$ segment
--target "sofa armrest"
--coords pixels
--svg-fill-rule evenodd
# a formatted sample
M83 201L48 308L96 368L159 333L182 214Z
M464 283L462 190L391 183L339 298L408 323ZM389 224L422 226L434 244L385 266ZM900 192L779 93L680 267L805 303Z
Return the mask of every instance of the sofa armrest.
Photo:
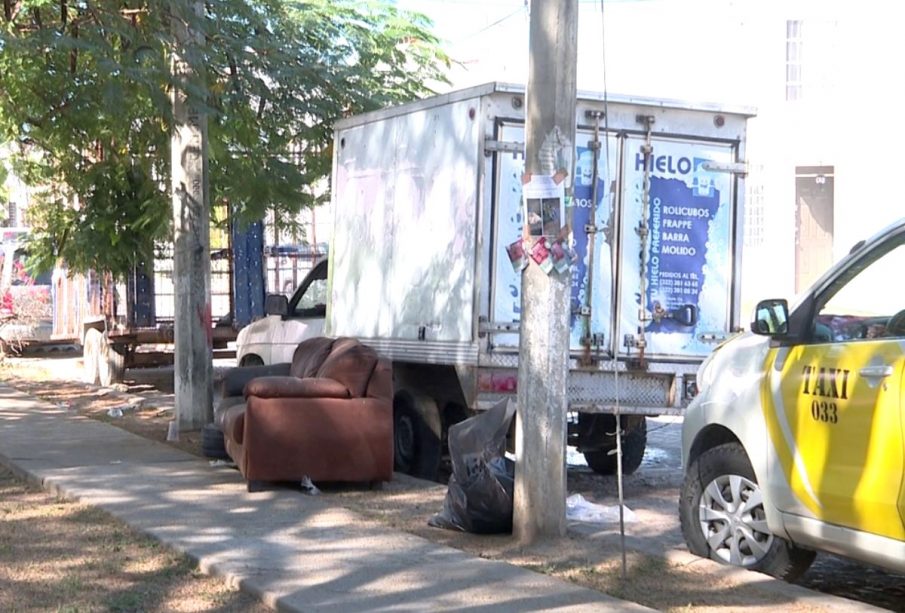
M327 378L300 378L288 376L268 376L255 378L247 383L244 392L246 398L253 396L261 398L331 398L346 399L352 397L349 389L340 382Z
M220 386L220 398L226 398L232 396L242 396L245 385L251 380L257 377L272 376L288 376L291 364L289 363L281 363L277 364L253 366L234 367L226 372Z
M244 441L244 435L246 403L240 403L232 406L225 410L221 419L221 429L226 439L231 439L241 446Z

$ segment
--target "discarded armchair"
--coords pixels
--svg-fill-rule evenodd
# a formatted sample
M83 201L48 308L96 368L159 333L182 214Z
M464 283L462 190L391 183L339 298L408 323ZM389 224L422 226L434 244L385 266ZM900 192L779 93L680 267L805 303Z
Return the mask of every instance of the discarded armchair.
M214 416L224 436L226 450L248 482L250 490L258 489L262 482L299 481L306 476L313 481L369 482L390 481L393 469L393 446L392 371L389 361L378 356L373 349L351 338L332 339L321 337L303 341L297 348L290 364L232 369L223 381L223 398Z

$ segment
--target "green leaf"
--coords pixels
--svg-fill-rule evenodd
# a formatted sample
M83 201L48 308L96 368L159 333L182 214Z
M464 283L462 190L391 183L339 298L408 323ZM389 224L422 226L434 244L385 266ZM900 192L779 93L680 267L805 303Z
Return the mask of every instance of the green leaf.
M198 78L184 86L191 102L207 115L211 209L226 202L246 221L273 210L277 219L289 219L299 210L325 201L331 161L332 127L335 119L430 94L429 83L443 82L449 62L424 16L398 10L390 1L366 2L347 0L224 0L206 3L204 16L193 16L188 0L100 0L68 3L63 23L59 0L19 0L20 9L11 23L0 11L0 139L18 142L12 163L18 177L44 189L30 211L34 234L30 248L35 260L49 266L62 257L72 271L100 270L121 273L152 253L156 242L171 240L170 136L174 128L171 95L176 82L169 69L175 48L172 16L180 15L204 36L202 46L183 50Z

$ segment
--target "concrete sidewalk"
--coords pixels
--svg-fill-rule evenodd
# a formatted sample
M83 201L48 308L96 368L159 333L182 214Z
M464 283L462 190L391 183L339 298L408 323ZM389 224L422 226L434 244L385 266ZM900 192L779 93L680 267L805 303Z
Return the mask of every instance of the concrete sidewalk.
M211 466L206 460L100 422L85 418L0 385L0 461L17 473L62 496L100 507L132 526L197 559L203 571L216 574L258 596L269 605L285 611L420 611L429 610L506 611L641 611L650 609L505 563L478 558L387 527L330 504L329 497L314 498L286 488L249 494L239 472L231 468Z

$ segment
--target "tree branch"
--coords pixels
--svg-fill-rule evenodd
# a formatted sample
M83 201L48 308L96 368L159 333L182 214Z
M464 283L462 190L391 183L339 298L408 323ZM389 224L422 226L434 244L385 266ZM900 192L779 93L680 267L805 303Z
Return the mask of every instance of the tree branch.
M75 74L77 69L78 49L74 47L70 52L70 59L69 66L70 74ZM72 29L72 34L74 39L78 39L79 31L78 25L74 25Z
M229 66L229 70L231 78L234 92L238 94L240 91L238 76L238 69L236 64L235 59L231 53L226 53Z
M23 2L20 0L14 2L13 0L4 0L4 14L7 21L11 23L16 19L20 11L23 7Z

